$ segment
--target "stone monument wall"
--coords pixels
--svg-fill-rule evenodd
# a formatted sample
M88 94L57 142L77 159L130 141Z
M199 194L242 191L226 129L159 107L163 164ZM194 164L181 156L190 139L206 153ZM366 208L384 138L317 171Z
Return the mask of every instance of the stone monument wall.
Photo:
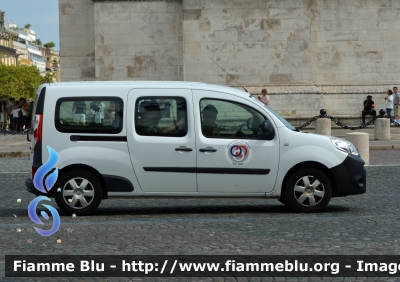
M157 1L135 0L116 1L96 0L60 0L60 23L62 80L175 80L200 81L237 87L239 82L252 93L259 93L265 86L271 95L271 106L284 116L303 119L316 115L321 108L326 108L331 115L359 118L363 100L369 94L373 95L377 109L384 108L383 97L386 90L400 84L398 71L400 67L400 18L400 1L388 0L162 0ZM217 64L232 75L227 75Z
M156 1L154 2L107 2L94 4L96 75L96 79L101 80L183 80L182 59L182 8L180 2L172 1Z
M59 13L60 17L59 21L60 27L60 61L62 62L61 77L61 81L76 81L95 80L95 60L94 15L94 6L92 1L86 0L59 0Z

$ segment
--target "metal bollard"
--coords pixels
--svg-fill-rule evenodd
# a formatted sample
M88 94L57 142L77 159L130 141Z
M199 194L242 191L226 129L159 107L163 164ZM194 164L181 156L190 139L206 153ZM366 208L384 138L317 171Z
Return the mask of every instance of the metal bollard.
M349 141L355 145L359 152L360 156L365 162L366 165L369 165L369 135L368 133L360 132L352 132L350 133L346 133L346 140Z

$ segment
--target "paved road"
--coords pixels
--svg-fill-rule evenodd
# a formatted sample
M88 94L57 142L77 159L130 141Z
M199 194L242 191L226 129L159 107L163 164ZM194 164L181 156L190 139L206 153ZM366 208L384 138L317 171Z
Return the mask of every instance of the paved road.
M193 254L200 255L204 254L301 255L313 254L338 255L399 254L400 209L400 165L395 165L400 156L400 151L371 151L371 164L387 166L368 166L367 171L368 192L363 195L333 199L325 212L316 214L295 214L276 200L246 199L215 200L177 199L147 200L106 200L100 206L96 215L73 218L68 215L62 215L61 229L54 235L46 238L38 235L33 229L34 224L30 220L27 214L27 206L34 196L25 191L24 181L29 175L28 161L26 157L16 158L0 158L0 254L55 254L59 255L114 254ZM76 280L72 279L15 279L10 281L106 281L108 279L82 279ZM215 278L215 279L198 279L198 281L237 281L232 279ZM114 278L107 281L141 281L137 279ZM0 277L4 277L4 260L0 260ZM252 279L236 279L240 281L265 281L253 277ZM311 280L326 281L332 280L316 278ZM188 279L174 279L171 281L188 281ZM56 243L57 238L62 239L61 245ZM22 232L17 233L15 228L21 228ZM67 228L73 228L72 233L68 233ZM154 277L145 281L154 281ZM287 279L276 279L283 282Z

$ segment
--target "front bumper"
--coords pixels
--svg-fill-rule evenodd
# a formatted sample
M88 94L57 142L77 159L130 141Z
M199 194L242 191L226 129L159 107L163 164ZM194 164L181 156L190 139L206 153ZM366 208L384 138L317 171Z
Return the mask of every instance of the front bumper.
M34 187L33 180L31 178L27 178L25 182L27 189L27 191L31 193L36 195L37 196L46 196L47 194L41 192Z
M366 174L365 163L360 156L349 154L343 162L337 166L330 169L335 179L336 185L336 189L333 189L332 197L341 197L351 195L362 194L366 192Z

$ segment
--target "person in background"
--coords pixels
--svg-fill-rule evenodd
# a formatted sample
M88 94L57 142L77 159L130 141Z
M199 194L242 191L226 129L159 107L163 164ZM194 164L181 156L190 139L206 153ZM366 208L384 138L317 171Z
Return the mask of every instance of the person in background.
M376 115L376 111L374 109L374 102L371 95L368 95L366 100L364 100L363 106L364 108L362 112L362 121L364 125L365 123L365 116L368 115L372 115L375 119Z
M9 129L11 131L15 130L14 129L14 127L13 120L12 111L14 107L15 102L15 98L11 98L10 97L9 102L7 106L7 112L10 120Z
M14 130L12 134L15 135L19 128L19 118L21 110L18 103L15 103L12 112L13 118Z
M109 120L111 125L112 123L113 125L113 123L115 119L115 113L116 109L115 107L115 103L114 101L110 101L110 102L109 106L107 110L106 116Z
M170 126L166 127L161 127L158 125L162 115L160 107L158 103L149 101L145 101L140 104L140 110L138 114L139 120L138 118L138 123L136 127L137 132L141 135L148 135L164 133L170 133L175 130L181 125L183 125L186 123L186 119L182 118L177 122Z
M398 89L398 87L394 86L396 87L393 87L394 96L393 105L393 115L398 115L400 103L400 93Z
M268 105L270 100L269 96L267 95L267 91L266 89L262 89L261 94L262 94L261 98L259 95L258 98L259 100L266 105Z
M394 116L394 117L393 121L399 124L400 124L400 116L398 115Z
M74 122L78 124L82 124L84 126L86 122L86 105L85 101L81 101L74 101L72 111L74 114Z
M92 115L92 119L91 124L102 124L103 122L104 116L104 112L105 104L101 101L94 101L90 103L90 109L93 116Z
M6 95L3 100L0 100L0 129L2 130L6 130L7 118L7 108L8 98L10 98Z
M218 113L218 111L214 105L208 104L202 111L202 132L205 137L219 137L220 135L216 121Z
M24 127L24 131L28 131L29 115L29 105L26 100L25 98L20 98L19 103L20 101L20 106L22 114L22 121L20 121L20 127L21 131Z
M393 123L393 120L391 114L393 107L393 98L392 94L393 94L392 90L388 89L384 98L386 106L386 111L388 116L390 120L390 123Z

